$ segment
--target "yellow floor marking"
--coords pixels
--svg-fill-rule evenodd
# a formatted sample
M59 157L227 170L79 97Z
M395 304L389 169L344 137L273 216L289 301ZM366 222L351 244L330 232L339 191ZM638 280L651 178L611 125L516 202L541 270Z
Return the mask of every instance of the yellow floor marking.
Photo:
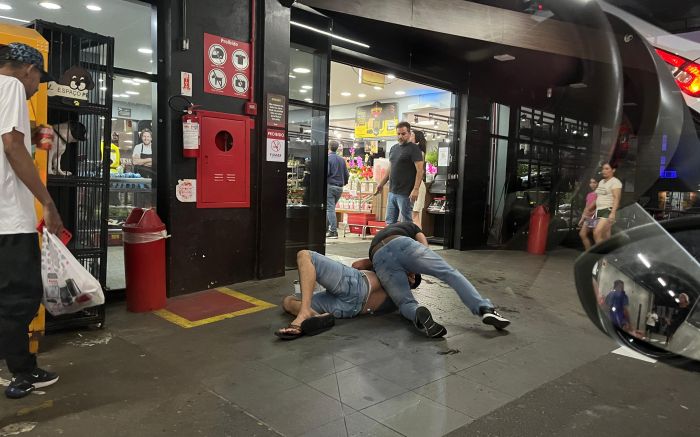
M154 311L154 314L183 328L187 329L205 325L240 316L254 313L275 307L276 305L263 301L225 287L215 288L216 291L244 301L255 306L230 313L227 313L195 321L191 321L165 309Z
M30 407L26 407L21 409L17 411L16 416L22 416L27 415L40 410L51 408L55 405L54 404L53 400L49 400L42 403L38 405Z

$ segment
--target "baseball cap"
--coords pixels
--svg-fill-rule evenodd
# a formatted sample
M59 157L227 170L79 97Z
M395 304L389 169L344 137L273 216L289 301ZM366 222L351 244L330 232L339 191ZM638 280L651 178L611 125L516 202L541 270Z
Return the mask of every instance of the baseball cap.
M36 66L41 72L41 83L52 81L54 78L49 73L45 71L43 57L41 53L35 48L25 44L14 42L0 48L0 60L12 60Z

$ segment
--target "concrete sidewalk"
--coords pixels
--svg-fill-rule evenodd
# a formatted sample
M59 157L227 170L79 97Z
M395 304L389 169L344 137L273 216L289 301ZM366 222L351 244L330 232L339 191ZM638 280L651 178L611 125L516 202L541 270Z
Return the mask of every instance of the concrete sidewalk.
M336 327L324 334L288 342L277 341L272 332L292 320L278 307L186 330L152 314L129 314L123 305L110 306L105 330L72 332L48 336L42 343L41 365L61 374L61 381L44 392L16 402L0 398L0 431L9 426L23 426L31 436L151 436L155 435L182 436L314 435L438 436L455 431L467 436L475 419L481 435L490 435L482 422L492 415L517 413L518 401L530 392L568 378L572 371L606 356L618 347L596 330L583 313L575 293L571 266L578 252L560 249L543 258L510 251L439 252L462 272L514 322L507 332L499 333L468 312L451 289L431 277L426 279L416 295L449 330L444 340L430 340L417 334L398 314L337 321ZM232 289L277 305L290 291L297 272L289 272L286 278L237 284ZM367 244L345 245L343 256L364 256ZM542 401L554 410L564 399L550 394ZM523 428L507 435L547 435ZM650 434L664 433L667 428L660 422L657 430L649 429ZM639 380L639 386L653 386L655 381ZM7 370L1 369L0 378L8 378ZM505 435L502 427L492 435ZM539 421L555 420L540 415Z

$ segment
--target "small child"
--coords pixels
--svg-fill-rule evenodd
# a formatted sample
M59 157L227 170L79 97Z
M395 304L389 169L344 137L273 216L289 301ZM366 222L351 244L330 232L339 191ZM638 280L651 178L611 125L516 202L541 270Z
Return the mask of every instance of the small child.
M595 206L597 197L596 190L598 186L598 182L592 178L589 181L589 186L591 190L586 197L586 205L578 225L580 229L579 235L586 250L588 250L592 245L590 234L597 224L598 220L595 216L596 207Z

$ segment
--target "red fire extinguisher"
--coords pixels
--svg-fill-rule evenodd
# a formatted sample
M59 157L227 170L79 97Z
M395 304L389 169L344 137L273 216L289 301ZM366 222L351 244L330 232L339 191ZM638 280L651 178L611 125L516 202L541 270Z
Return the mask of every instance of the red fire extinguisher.
M550 216L545 206L539 205L532 211L530 221L528 236L528 252L532 254L541 255L545 254L550 220Z
M183 128L183 156L187 158L196 158L199 156L200 136L200 125L199 118L194 108L194 105L190 105L187 109L185 114L182 118Z

